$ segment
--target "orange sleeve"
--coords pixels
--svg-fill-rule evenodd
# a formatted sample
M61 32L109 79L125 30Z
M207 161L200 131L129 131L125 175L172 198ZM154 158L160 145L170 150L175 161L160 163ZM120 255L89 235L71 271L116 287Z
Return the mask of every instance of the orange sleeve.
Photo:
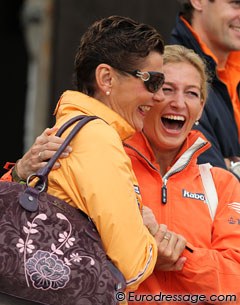
M239 241L240 237L240 191L238 179L223 169L216 168L211 169L219 198L218 206L215 217L212 224L211 241L209 248L204 248L200 246L196 247L192 246L194 253L185 252L187 260L182 271L178 275L178 280L184 282L188 290L197 293L202 290L207 294L215 293L220 294L224 293L226 294L231 293L237 295L237 302L233 304L240 304L240 290L239 286L240 272L240 245ZM204 231L204 228L199 229Z
M13 181L12 179L12 175L11 175L13 167L14 167L15 163L9 162L8 162L4 165L4 169L9 170L1 177L0 178L1 181Z

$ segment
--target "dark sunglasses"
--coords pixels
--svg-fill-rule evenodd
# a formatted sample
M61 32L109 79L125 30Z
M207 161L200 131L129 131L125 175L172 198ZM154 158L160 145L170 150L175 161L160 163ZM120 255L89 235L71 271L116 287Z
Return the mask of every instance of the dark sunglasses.
M136 70L134 71L122 71L134 76L135 77L139 78L144 82L145 86L149 92L154 93L155 93L163 86L165 79L165 78L164 74L160 72L156 72L152 71L142 72L140 70Z

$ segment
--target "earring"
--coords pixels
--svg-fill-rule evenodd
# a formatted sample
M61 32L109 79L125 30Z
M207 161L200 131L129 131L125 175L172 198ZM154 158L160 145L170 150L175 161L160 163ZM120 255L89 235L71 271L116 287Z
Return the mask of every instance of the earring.
M199 125L199 121L197 119L194 124L197 126Z
M110 91L106 91L106 95L109 96L110 95Z

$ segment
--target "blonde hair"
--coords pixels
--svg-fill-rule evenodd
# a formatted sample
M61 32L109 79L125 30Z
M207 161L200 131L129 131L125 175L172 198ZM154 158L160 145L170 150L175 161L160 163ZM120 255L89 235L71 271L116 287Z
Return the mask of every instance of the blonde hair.
M208 86L209 76L207 70L207 68L203 59L196 53L192 50L180 45L166 45L164 49L163 62L164 64L173 63L178 63L185 62L190 64L196 68L199 73L201 77L201 86L200 90L201 94L201 98L205 104L207 98Z

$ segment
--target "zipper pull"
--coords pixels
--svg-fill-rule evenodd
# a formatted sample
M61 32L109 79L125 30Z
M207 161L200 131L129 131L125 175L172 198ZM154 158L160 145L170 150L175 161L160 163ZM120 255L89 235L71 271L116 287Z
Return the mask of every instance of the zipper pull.
M167 180L164 180L164 183L161 189L162 201L163 204L166 204L167 202L167 188L166 184Z

